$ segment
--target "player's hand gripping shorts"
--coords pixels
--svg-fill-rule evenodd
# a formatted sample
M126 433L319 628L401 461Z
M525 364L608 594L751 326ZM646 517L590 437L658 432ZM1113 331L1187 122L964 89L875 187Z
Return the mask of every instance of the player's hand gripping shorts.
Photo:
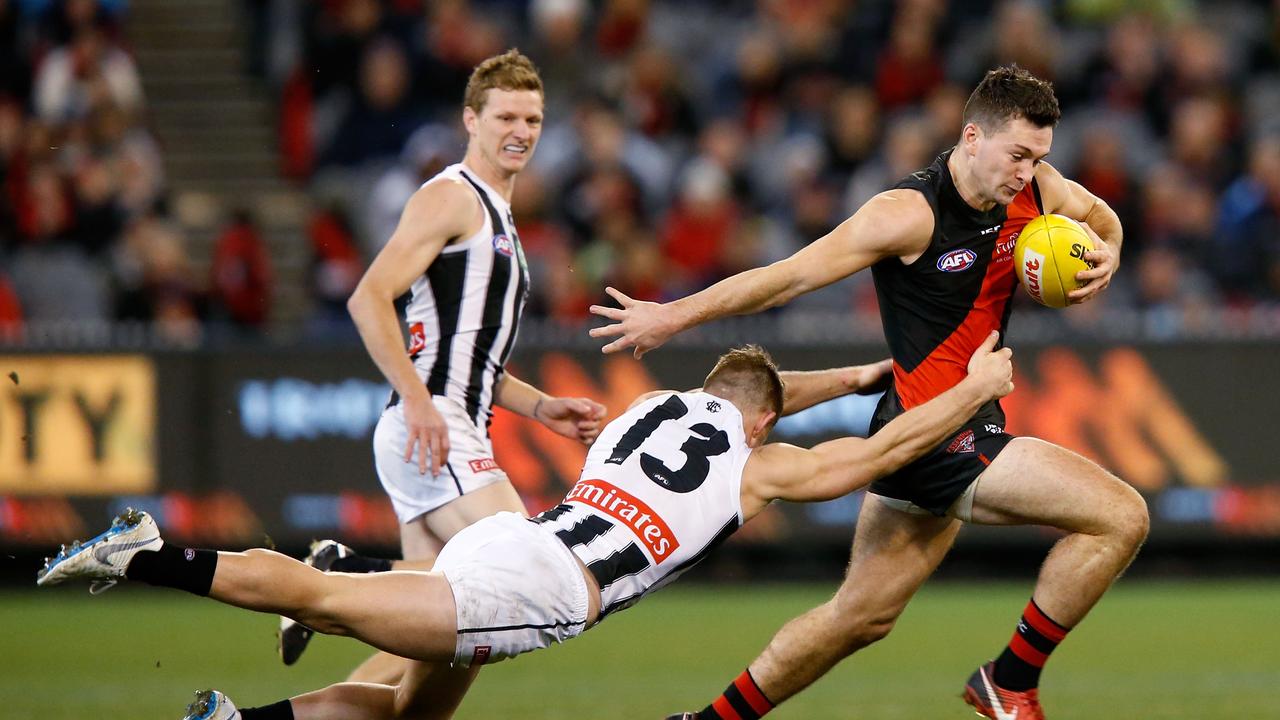
M490 441L483 430L475 425L461 404L447 397L433 396L433 402L447 424L450 446L446 464L437 476L419 473L417 454L424 449L416 446L414 455L408 463L403 460L408 434L404 423L403 404L398 402L385 409L376 426L373 438L375 464L378 476L393 505L399 521L403 524L477 489L508 478L495 462Z
M444 547L432 569L443 573L451 585L457 610L457 642L454 664L466 666L497 661L564 641L583 632L588 616L588 588L581 566L568 548L549 531L516 513L502 512L483 519L459 532Z

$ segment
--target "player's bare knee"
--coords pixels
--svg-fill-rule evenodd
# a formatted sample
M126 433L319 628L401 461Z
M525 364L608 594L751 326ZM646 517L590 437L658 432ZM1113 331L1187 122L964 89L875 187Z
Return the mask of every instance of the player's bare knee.
M356 589L353 585L355 578L348 575L317 573L316 582L310 584L312 591L296 612L295 619L316 631L328 635L349 636L353 634L350 624L351 610Z
M268 562L267 558L276 559L279 557L279 553L263 548L249 548L240 553L247 558L253 559L257 563ZM269 566L274 569L278 565Z
M1135 490L1129 488L1126 501L1117 511L1119 516L1118 523L1120 536L1127 546L1133 549L1140 547L1147 538L1150 527L1150 520L1148 507L1144 498Z
M344 615L340 610L341 602L336 596L326 595L298 611L294 619L302 623L317 632L328 635L345 636L351 636L351 629L344 619Z
M1143 543L1148 535L1150 523L1146 500L1132 487L1124 485L1122 491L1111 498L1101 507L1097 520L1101 525L1092 532L1108 539L1110 545L1122 551L1135 552Z

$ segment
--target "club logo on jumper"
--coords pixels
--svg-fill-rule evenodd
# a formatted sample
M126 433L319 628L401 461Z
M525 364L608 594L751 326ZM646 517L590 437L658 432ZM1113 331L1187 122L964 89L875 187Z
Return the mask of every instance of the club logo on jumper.
M409 329L410 341L410 345L408 351L411 355L419 353L424 349L426 344L425 330L422 322L416 322L411 324Z
M1023 274L1027 291L1038 301L1042 301L1042 277L1045 257L1026 247L1023 252Z
M955 438L947 448L947 453L972 453L975 449L974 441L976 436L972 430L966 430Z
M496 252L504 256L509 258L513 256L515 251L515 246L511 239L506 234L500 233L493 236L493 246Z
M958 272L966 270L976 262L977 258L977 254L971 250L966 248L962 248L951 251L940 256L937 261L936 265L939 270L945 272Z
M576 502L590 506L619 521L630 529L649 550L656 564L660 564L680 546L674 534L664 520L642 501L606 481L594 480L579 480L565 497L565 502Z
M481 645L476 647L473 654L472 665L482 665L487 662L491 654L491 646L487 645Z
M719 402L713 401L708 401L706 408L708 412L715 413L719 412L722 406Z
M469 466L472 472L477 473L481 472L499 470L499 466L493 458L483 458L469 461Z

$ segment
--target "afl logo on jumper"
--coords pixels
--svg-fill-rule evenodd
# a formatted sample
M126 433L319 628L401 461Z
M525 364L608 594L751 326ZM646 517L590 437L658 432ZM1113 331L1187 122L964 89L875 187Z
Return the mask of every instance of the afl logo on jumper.
M496 234L492 240L493 246L496 252L506 257L512 257L514 253L514 245L510 238L504 234Z
M942 255L938 258L936 266L940 270L944 272L959 272L967 269L973 265L977 259L977 254L973 251L969 249L961 248L949 252Z

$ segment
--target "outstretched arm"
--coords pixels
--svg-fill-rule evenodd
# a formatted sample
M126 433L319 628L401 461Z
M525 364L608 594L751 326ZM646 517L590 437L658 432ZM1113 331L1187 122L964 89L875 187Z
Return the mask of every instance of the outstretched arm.
M892 360L886 359L871 364L852 366L815 371L784 371L780 373L784 385L783 416L789 415L835 398L850 394L872 394L887 389L892 379ZM629 405L628 410L655 396L679 391L669 390L659 390L641 394ZM699 392L702 388L693 388L690 392Z
M838 397L850 394L871 394L887 389L892 379L892 360L886 359L871 364L851 366L817 371L785 371L780 373L784 386L784 403L782 415L786 416Z
M813 501L828 500L848 493L921 457L957 429L989 400L1004 396L1013 390L1010 348L995 350L999 334L993 332L970 359L968 376L954 387L927 402L900 415L870 438L843 438L822 443L809 450L781 443L763 446L754 452L744 472L742 484L742 504L745 517L750 517L764 508L771 500Z
M680 332L709 321L731 315L748 314L784 304L798 296L833 283L887 257L916 255L927 247L933 228L933 213L921 194L911 190L892 190L877 195L837 228L784 260L732 276L696 294L665 304L637 301L610 287L605 290L621 307L591 306L591 312L617 322L590 330L591 337L618 337L601 349L607 354L633 347L637 358Z

